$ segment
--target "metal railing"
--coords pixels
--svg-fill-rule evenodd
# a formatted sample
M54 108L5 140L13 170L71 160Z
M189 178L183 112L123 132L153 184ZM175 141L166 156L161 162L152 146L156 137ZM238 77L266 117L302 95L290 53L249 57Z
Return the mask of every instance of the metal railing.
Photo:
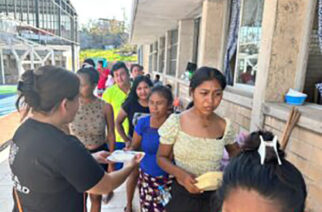
M17 28L17 29L21 35L29 39L36 39L35 36L40 41L47 36L53 36L61 39L67 42L74 43L78 43L78 16L74 8L68 0L0 0L0 14L2 18L4 18L17 21L24 24Z

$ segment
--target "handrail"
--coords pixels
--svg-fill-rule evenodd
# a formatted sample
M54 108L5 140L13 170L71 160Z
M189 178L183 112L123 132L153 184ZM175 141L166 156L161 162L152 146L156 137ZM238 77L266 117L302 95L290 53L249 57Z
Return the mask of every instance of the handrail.
M29 27L38 31L54 37L65 41L71 43L76 44L74 45L79 45L79 43L75 41L70 40L63 37L57 35L50 32L36 27L31 25L24 22L22 22L18 20L14 20L4 17L6 18L2 18L2 20L14 21L17 22L20 26L24 26Z
M0 146L0 152L1 152L6 149L10 144L11 146L12 140L11 138L10 140L8 140L2 144Z

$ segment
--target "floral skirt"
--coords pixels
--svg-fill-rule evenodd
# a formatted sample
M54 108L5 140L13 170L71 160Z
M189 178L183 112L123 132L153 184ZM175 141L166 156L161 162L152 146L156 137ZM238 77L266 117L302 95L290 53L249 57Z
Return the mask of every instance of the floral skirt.
M140 169L139 170L139 182L138 180L139 193L141 209L142 212L165 212L165 208L164 207L161 203L161 198L158 186L162 186L165 191L170 192L173 177L167 176L160 176L154 177L144 172Z

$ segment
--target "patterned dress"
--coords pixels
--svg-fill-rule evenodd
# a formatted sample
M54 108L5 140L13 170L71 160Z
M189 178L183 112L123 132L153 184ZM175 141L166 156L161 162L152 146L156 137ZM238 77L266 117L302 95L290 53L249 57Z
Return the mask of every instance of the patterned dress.
M81 104L77 113L73 121L70 125L71 133L80 139L81 142L86 146L99 146L103 145L106 141L106 122L103 110L105 102L97 98L93 102L86 104Z
M223 137L217 139L213 138L199 137L192 136L188 134L181 130L180 121L180 114L172 114L166 121L158 130L160 137L160 143L164 144L173 145L173 151L175 164L188 172L193 174L197 177L207 172L220 170L221 160L223 156L225 146L231 144L235 143L235 139L236 135L231 123L229 119L225 118L226 126Z
M139 172L139 179L138 183L140 200L141 210L143 212L165 212L165 209L161 202L161 198L160 191L158 188L161 185L166 192L170 192L173 177L169 176L160 176L154 177L144 172L140 169Z
M165 192L169 192L172 182L173 177L170 176L163 170L158 166L156 158L156 154L158 150L160 137L158 133L158 129L150 127L150 117L149 115L139 119L137 124L135 127L135 132L142 138L141 143L141 149L145 152L145 156L142 160L140 164L138 185L139 189L140 203L142 212L164 212L165 210L162 204L161 200L162 196L159 188L160 185Z
M180 114L172 114L159 129L160 141L161 144L173 145L173 151L174 161L177 166L186 171L193 174L197 177L205 173L212 171L219 171L225 146L235 143L235 133L229 119L225 118L226 126L223 136L217 139L214 138L200 137L193 136L188 134L181 129L180 120ZM166 206L167 212L197 212L211 211L211 207L213 200L212 198L216 191L206 191L200 194L191 194L181 185L174 179L171 189L172 198Z

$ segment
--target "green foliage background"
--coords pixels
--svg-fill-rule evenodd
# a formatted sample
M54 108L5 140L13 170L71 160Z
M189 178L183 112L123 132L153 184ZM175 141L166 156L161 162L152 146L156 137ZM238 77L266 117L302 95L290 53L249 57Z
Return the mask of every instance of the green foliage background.
M80 62L84 61L84 59L89 58L104 58L109 62L120 61L129 62L133 62L137 61L137 55L135 54L130 56L126 56L119 53L121 51L118 49L106 50L94 49L91 49L87 50L81 50L80 55Z
M17 85L1 85L0 88L0 95L3 94L12 94L17 92Z

